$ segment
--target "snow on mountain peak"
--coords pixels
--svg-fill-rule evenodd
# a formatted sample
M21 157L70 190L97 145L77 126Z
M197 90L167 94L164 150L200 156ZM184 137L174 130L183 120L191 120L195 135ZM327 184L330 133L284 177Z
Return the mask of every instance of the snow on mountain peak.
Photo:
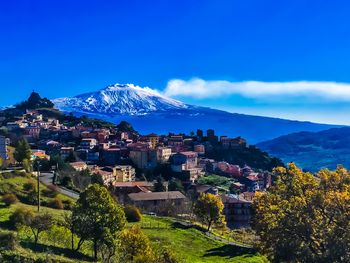
M64 111L108 114L118 114L143 115L151 112L175 109L183 109L189 106L181 102L164 96L157 91L148 87L142 87L131 84L116 84L105 87L105 88L95 92L91 92L68 98L61 98L53 100L56 107Z

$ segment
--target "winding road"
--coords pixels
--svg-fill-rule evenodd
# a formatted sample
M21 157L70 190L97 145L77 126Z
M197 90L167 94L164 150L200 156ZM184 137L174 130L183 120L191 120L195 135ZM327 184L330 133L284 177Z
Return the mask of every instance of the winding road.
M46 172L42 172L39 178L40 181L44 184L48 186L50 185L54 185L52 184L53 180L53 173ZM57 191L60 192L60 193L75 199L77 199L79 198L79 194L73 191L63 187L55 185L57 187Z

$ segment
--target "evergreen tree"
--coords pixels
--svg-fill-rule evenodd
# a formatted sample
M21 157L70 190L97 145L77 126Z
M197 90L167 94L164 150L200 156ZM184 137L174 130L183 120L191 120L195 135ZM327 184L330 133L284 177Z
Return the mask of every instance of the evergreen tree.
M15 147L14 157L18 163L23 163L24 159L31 160L31 150L29 145L27 141L23 139L19 141L16 148Z

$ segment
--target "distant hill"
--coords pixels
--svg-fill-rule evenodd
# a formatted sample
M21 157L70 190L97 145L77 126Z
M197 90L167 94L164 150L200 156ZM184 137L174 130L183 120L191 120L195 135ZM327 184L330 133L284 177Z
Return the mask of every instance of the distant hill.
M132 84L115 84L100 90L79 95L69 98L61 98L53 100L56 107L65 112L71 112L75 115L79 116L84 115L117 123L125 120L133 125L140 133L145 134L154 132L160 134L167 134L168 132L181 133L190 133L198 128L203 130L214 129L218 135L225 135L234 137L241 136L247 139L249 143L255 143L271 139L294 132L307 131L314 132L340 126L336 126L306 122L294 121L275 118L263 117L232 113L214 109L189 105L179 101L164 96L155 90L148 88L139 87Z
M344 127L342 128L335 128L319 132L300 132L291 134L257 144L258 147L272 155L280 158L285 162L294 162L305 170L316 171L323 168L335 169L338 164L341 164L350 170L350 127Z

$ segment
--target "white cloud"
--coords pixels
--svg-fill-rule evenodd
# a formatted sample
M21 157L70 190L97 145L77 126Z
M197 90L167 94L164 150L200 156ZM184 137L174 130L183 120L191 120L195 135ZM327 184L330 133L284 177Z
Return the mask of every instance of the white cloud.
M189 97L202 99L207 98L218 98L233 95L239 95L247 98L260 99L267 99L273 97L298 97L298 96L314 98L321 98L326 100L345 101L350 101L350 84L345 83L329 82L298 81L296 82L266 82L254 81L232 82L221 80L215 80L207 81L199 78L195 78L187 81L179 79L174 79L169 81L163 93L167 96L173 97L171 96Z

